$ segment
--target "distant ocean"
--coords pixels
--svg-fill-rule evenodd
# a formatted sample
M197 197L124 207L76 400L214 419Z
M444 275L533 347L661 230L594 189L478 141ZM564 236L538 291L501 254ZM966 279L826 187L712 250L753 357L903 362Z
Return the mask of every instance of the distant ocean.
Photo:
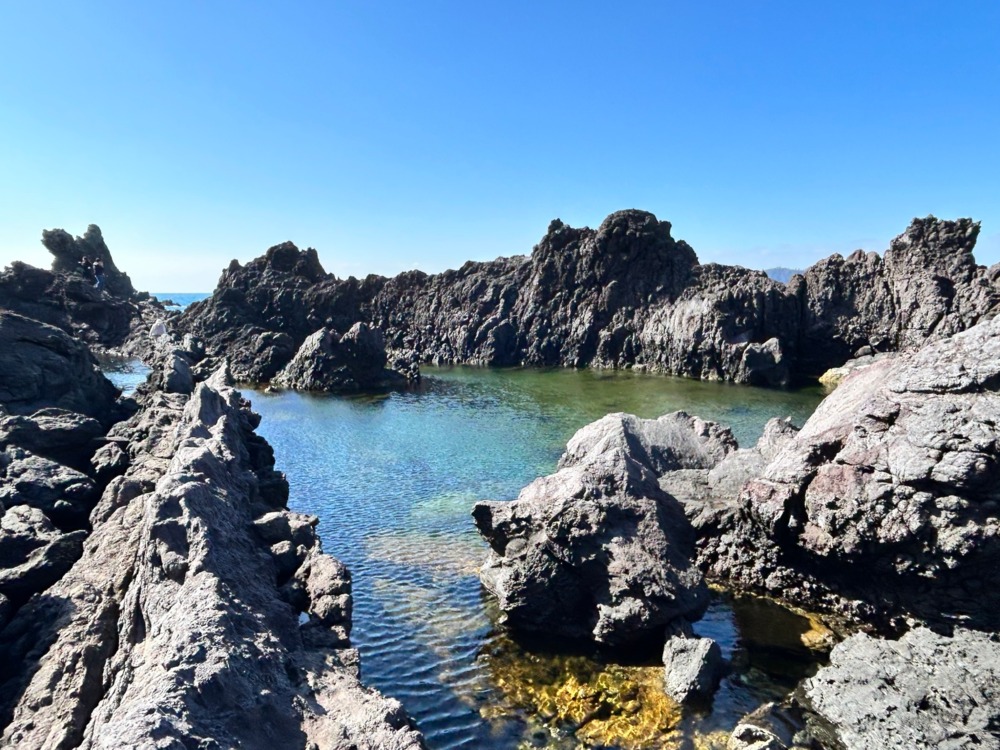
M204 299L212 295L207 293L197 292L199 293L150 293L164 304L169 302L174 304L166 306L170 309L174 309L183 310L193 303Z

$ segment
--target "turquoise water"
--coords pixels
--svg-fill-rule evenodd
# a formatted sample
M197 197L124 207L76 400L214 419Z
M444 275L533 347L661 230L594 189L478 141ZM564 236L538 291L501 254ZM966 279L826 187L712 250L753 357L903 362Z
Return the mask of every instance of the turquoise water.
M121 390L123 395L131 395L137 386L145 381L150 369L139 360L100 353L94 355L104 375L117 387Z
M211 296L211 293L180 293L161 292L157 293L150 293L169 309L180 310L184 310L191 304ZM167 304L168 302L174 304Z
M292 509L318 515L325 550L347 563L354 577L354 643L362 654L363 680L401 700L433 748L613 747L722 747L736 720L762 702L783 695L816 659L795 645L809 625L754 603L733 602L718 594L699 630L718 639L735 666L709 707L682 712L663 698L658 686L662 667L655 658L624 666L604 663L599 657L530 650L506 637L491 602L481 591L476 572L487 551L474 529L469 512L477 499L510 500L531 480L552 471L565 443L577 429L611 411L628 411L648 418L679 409L730 424L742 446L754 442L771 416L790 416L800 425L820 401L819 390L776 391L626 372L424 368L424 385L416 391L352 398L246 391L263 418L259 431L275 448L278 468L289 476ZM600 707L581 720L579 702ZM612 720L593 720L593 715L610 713Z

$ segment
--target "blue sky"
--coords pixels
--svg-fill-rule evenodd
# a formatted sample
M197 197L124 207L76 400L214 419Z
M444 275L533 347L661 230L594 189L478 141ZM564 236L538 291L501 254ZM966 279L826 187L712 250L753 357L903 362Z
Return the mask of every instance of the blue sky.
M988 266L1000 259L1000 2L881 2L389 2L48 2L0 3L0 266L18 258L45 267L50 260L38 241L42 228L60 227L81 235L89 223L99 223L118 264L140 288L156 291L209 291L231 258L247 261L284 239L317 248L325 267L338 275L393 274L415 266L433 272L473 260L529 252L552 218L595 227L614 209L641 207L673 223L674 236L689 241L701 259L756 267L805 266L835 251L883 250L914 216L973 217L984 223L977 259Z

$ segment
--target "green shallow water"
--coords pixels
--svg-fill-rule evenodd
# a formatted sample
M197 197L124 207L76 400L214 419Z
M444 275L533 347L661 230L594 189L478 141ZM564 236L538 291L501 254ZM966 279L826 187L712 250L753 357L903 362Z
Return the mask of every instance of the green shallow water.
M425 368L421 389L375 397L338 397L246 391L263 418L259 431L274 446L278 467L289 476L292 509L318 515L325 549L349 565L354 579L354 643L361 652L364 681L401 700L433 748L604 747L720 747L738 718L765 700L782 695L815 663L811 652L796 648L809 623L760 604L733 602L718 594L698 630L719 640L735 667L709 706L683 712L662 695L656 659L629 665L605 664L597 657L528 648L511 640L497 624L498 613L480 588L476 571L487 551L471 524L470 509L477 499L510 500L533 478L552 472L566 441L579 428L613 410L652 417L678 409L730 424L742 446L755 442L770 416L790 416L800 426L821 399L820 390L776 391L629 372L458 368Z

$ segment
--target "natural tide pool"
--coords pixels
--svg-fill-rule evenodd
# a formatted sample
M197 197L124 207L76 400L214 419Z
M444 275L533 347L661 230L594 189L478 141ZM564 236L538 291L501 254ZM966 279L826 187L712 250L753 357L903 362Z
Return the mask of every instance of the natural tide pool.
M275 448L277 467L289 476L291 509L318 515L325 550L344 561L353 572L354 644L361 652L363 681L400 700L424 733L430 748L619 747L722 748L737 719L766 700L783 696L817 661L808 643L819 636L809 621L759 601L735 601L719 593L697 631L717 639L734 666L709 706L681 711L660 689L662 667L654 656L632 664L608 664L598 657L529 648L512 641L498 624L498 612L480 587L476 572L487 551L473 527L470 510L477 499L511 500L533 478L552 472L566 442L577 429L609 412L624 411L651 418L678 409L730 425L742 446L754 444L769 417L789 416L800 426L822 398L819 389L777 391L631 372L425 367L423 385L414 391L362 397L313 396L290 392L243 391L264 418L258 430Z

